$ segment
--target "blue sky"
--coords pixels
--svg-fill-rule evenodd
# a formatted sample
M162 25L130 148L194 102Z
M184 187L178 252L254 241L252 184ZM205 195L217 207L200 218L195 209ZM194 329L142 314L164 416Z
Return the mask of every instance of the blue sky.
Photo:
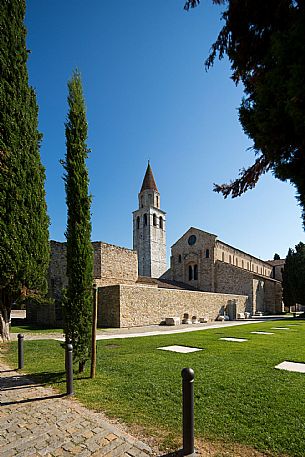
M294 189L290 184L275 180L271 174L264 176L254 190L237 199L225 199L213 191L213 183L227 182L237 176L239 169L252 163L254 155L238 121L238 108L242 95L242 87L236 87L230 79L229 63L225 60L217 61L212 69L206 72L203 64L221 26L220 9L207 0L188 13L183 10L184 0L92 0L88 3L81 0L27 0L26 26L28 30L27 45L31 51L28 62L30 82L36 91L39 108L39 126L44 136L41 149L41 157L46 169L46 185L48 212L51 220L50 239L65 241L66 209L62 167L59 162L65 155L64 123L67 115L67 82L76 67L82 75L89 128L88 146L91 150L88 165L92 197L92 239L132 248L132 211L137 209L137 198L149 158L161 196L161 208L167 212L167 239L168 249L191 225L218 235L221 240L263 259L272 258L275 251L285 257L288 248L305 239Z

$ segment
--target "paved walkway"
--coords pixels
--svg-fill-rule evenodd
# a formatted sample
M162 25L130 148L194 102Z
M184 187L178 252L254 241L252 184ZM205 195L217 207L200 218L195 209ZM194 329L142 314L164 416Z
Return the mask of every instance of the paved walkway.
M82 406L75 400L58 394L54 389L32 384L30 378L11 369L0 363L0 457L72 456L85 457L93 456L116 457L146 457L154 455L152 450L145 444L135 439L107 422L102 414L91 411Z
M212 322L201 324L193 324L187 325L183 324L171 327L169 326L153 325L140 327L122 328L117 328L97 329L97 340L102 340L148 336L153 336L179 333L192 332L202 330L230 327L264 322L272 320L282 320L288 318L281 315L279 316L265 316L261 318L235 321ZM51 339L55 339L60 341L64 341L63 335L59 332L55 333L34 333L26 332L24 337L28 340ZM11 333L11 340L17 340L17 333Z

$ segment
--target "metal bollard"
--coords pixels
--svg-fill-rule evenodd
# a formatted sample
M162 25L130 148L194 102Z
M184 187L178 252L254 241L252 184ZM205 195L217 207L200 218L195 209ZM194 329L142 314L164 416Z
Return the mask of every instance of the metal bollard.
M73 347L71 343L68 343L66 347L66 385L67 395L72 395L74 394L73 389Z
M183 456L195 456L194 445L194 373L193 369L189 368L184 368L181 373L182 377L183 410Z
M20 334L18 334L18 369L22 369L24 366L24 346L23 348L24 335Z

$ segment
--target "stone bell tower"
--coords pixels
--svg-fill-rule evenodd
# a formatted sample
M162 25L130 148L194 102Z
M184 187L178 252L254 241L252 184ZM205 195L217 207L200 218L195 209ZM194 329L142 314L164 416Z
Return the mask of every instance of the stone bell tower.
M149 161L140 192L138 195L139 203L139 209L133 212L133 249L137 251L138 255L138 275L145 276L156 278L160 277L167 269L166 260L166 241L165 212L160 209L160 195L155 182Z

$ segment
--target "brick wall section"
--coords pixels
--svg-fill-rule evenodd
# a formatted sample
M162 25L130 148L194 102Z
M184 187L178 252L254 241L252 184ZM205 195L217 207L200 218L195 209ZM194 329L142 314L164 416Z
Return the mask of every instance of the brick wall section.
M99 291L99 317L98 321L100 326L113 327L128 327L158 324L167 317L177 316L182 319L184 313L189 313L191 318L195 314L198 318L205 317L210 321L214 321L220 313L221 315L229 302L236 299L236 312L245 312L248 297L234 294L217 294L213 293L166 289L156 289L143 286L117 285L115 286L101 288Z

